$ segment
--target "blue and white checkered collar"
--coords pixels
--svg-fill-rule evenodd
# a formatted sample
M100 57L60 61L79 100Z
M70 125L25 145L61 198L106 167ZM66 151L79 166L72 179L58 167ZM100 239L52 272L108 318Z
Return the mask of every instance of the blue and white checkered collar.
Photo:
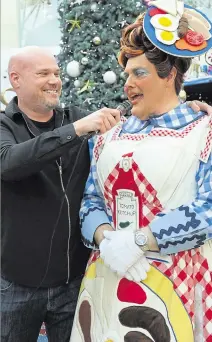
M175 109L168 112L158 116L156 115L151 116L148 120L141 120L135 116L131 116L122 126L122 133L137 133L148 126L166 128L174 129L178 129L182 128L191 122L199 118L206 113L200 112L196 113L185 103L178 105Z

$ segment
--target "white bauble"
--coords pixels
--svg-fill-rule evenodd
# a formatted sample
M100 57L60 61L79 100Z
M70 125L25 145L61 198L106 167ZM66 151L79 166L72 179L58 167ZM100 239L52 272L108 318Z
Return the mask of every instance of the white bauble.
M103 73L103 78L105 83L110 84L112 84L116 82L117 78L116 74L112 71L107 71L104 75Z
M80 67L80 63L77 61L74 60L70 62L67 65L66 70L69 76L73 77L77 77L79 76L81 72Z
M81 60L81 62L83 65L87 65L89 61L87 57L83 57Z
M81 86L81 82L79 80L75 80L74 83L75 88L80 88Z
M96 3L92 3L94 4L91 4L91 11L94 12L96 11L98 7Z
M101 43L101 38L97 36L93 38L93 43L96 45L100 45Z

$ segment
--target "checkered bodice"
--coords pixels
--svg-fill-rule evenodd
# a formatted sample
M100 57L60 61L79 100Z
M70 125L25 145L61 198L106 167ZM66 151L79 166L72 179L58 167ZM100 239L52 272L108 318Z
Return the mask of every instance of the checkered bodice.
M112 214L114 224L116 229L125 228L135 230L147 226L159 212L177 208L181 205L190 201L195 198L196 184L195 178L198 168L200 160L207 161L211 148L209 144L211 132L210 127L210 118L205 116L188 125L179 131L163 128L155 128L148 134L126 134L120 135L122 127L122 122L108 133L99 137L94 148L94 157L96 158L98 182L104 196L107 210Z

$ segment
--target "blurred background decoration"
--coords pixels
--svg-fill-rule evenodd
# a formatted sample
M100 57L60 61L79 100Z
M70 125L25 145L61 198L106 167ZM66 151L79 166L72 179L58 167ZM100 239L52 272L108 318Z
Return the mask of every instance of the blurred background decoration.
M36 5L43 4L47 3L47 5L51 5L51 0L20 0L21 7L22 6L27 6Z
M120 32L128 22L132 22L145 8L139 0L65 0L60 3L58 10L61 30L62 34L60 44L61 48L58 56L59 64L62 70L63 88L61 103L65 106L72 102L76 105L88 109L92 111L105 106L116 107L121 102L126 99L123 88L126 78L122 68L118 65L117 56L119 50Z
M20 0L19 12L20 34L20 46L32 45L47 46L52 46L59 45L60 38L61 34L59 26L58 15L57 9L59 4L58 0Z
M0 93L0 101L2 104L6 106L9 102L16 94L13 88L10 88L12 87L6 89ZM9 95L8 97L8 93L9 91Z
M36 45L47 48L57 57L62 71L63 88L61 103L64 106L71 102L77 105L83 106L90 110L103 106L115 106L126 98L122 88L126 77L117 63L117 56L119 45L120 31L127 23L132 21L137 15L145 10L145 6L150 0L8 0L1 0L2 11L1 16L1 93L10 86L7 71L8 58L19 48L28 45ZM185 80L184 88L187 97L196 96L200 99L206 98L209 102L208 96L203 96L210 85L210 80L212 76L212 50L207 55L195 58ZM186 3L200 10L212 20L212 0L185 0ZM6 92L5 96L8 100L13 93ZM3 103L0 108L4 108Z

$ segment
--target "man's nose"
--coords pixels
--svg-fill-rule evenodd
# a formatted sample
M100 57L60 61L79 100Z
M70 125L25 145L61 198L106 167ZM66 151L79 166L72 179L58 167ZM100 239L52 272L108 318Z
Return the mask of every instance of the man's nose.
M59 83L57 82L61 79L59 78L57 78L59 77L53 74L51 74L48 80L48 82L54 84Z
M124 87L124 92L127 94L129 90L129 89L133 87L133 82L131 77L129 76L126 81Z

